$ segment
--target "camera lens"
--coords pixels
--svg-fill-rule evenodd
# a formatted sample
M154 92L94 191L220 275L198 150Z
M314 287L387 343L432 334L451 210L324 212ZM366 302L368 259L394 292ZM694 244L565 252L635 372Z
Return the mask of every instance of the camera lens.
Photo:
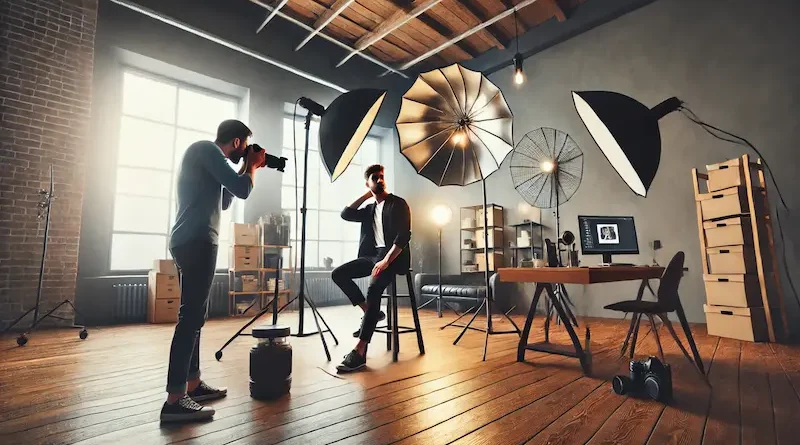
M646 392L651 399L656 400L660 400L661 392L659 378L655 375L651 374L646 377L644 383L645 388Z
M612 380L612 386L615 393L619 395L623 395L626 394L630 386L631 381L628 377L620 375L616 375Z

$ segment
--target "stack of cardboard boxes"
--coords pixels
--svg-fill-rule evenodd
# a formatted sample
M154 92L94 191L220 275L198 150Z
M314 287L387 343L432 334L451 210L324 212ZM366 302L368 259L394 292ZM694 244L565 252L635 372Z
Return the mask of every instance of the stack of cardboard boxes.
M231 237L232 243L230 248L229 269L235 278L231 281L230 294L231 299L230 306L232 314L237 315L243 312L256 299L260 299L263 291L262 281L263 253L262 239L258 224L251 224L233 223L231 227Z
M770 261L771 240L762 235L769 224L763 195L751 178L758 173L751 170L758 166L747 161L748 156L708 166L708 175L698 175L695 170L695 188L700 238L703 257L703 277L706 294L705 310L708 334L754 342L769 340L767 318L770 307L768 296L770 272L774 266ZM706 179L707 194L700 191L698 179ZM780 317L779 309L771 321L776 323Z
M147 314L149 323L176 323L180 306L180 285L176 266L174 260L155 260L153 268L149 273L148 278L148 309Z

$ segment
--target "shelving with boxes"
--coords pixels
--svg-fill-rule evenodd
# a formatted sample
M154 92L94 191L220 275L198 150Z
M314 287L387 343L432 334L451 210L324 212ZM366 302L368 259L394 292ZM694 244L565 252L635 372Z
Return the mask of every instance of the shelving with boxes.
M148 292L147 319L149 323L176 323L178 319L178 315L180 306L180 285L177 268L175 264L174 260L159 260L154 261L153 269L148 273Z
M484 272L486 264L484 249L484 212L483 205L460 207L460 236L461 242L460 261L462 273L471 273ZM487 204L488 216L488 230L489 270L494 271L499 267L504 267L504 207L494 204Z
M249 224L233 223L231 227L232 232L231 240L229 266L229 314L235 316L248 315L251 309L259 310L267 306L271 298L278 298L279 306L287 301L290 290L285 283L284 272L293 272L291 268L283 268L281 258L280 249L292 249L289 245L281 245L265 244L264 227L263 221L259 220L259 224ZM276 293L276 281L278 289Z
M702 260L703 276L706 293L705 310L708 334L754 342L768 341L773 342L788 338L788 328L783 295L778 274L769 204L763 168L760 160L751 163L748 155L707 166L707 175L692 169Z

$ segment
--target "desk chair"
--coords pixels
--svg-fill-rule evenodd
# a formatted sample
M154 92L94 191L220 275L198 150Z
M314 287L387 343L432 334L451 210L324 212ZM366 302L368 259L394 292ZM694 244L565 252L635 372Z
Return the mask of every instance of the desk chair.
M393 278L389 288L389 295L383 294L381 298L387 298L387 314L385 326L376 327L374 333L385 333L387 336L387 350L392 350L393 354L393 362L397 362L399 351L399 334L403 334L415 332L417 337L419 351L421 355L425 353L421 327L419 322L418 311L412 280L412 269L404 273L398 273ZM415 327L411 328L398 325L398 309L397 302L400 297L409 298ZM396 276L405 275L409 292L408 294L397 295Z
M646 315L650 321L651 329L655 336L661 360L665 362L662 348L654 317L658 316L669 331L684 355L700 374L703 379L707 381L702 361L698 354L698 364L692 359L678 337L667 315L671 312L676 312L680 306L678 290L683 273L683 267L685 259L685 252L679 251L671 260L662 275L657 293L657 301L630 300L618 302L605 306L605 309L627 313L633 313L632 321L621 351L623 355L633 334L630 355L632 359L633 357L641 316ZM685 327L685 333L690 344L694 344L691 332Z

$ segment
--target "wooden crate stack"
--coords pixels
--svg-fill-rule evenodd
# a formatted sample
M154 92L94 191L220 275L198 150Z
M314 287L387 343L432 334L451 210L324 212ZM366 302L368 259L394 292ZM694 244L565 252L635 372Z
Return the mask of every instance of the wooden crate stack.
M176 323L178 319L178 315L180 306L180 286L177 269L174 260L155 260L153 268L148 274L148 293L147 318L149 323Z
M751 163L748 154L742 157L707 166L707 174L698 173L697 169L692 169L706 297L705 310L708 334L754 342L768 341L774 342L789 338L785 306L778 272L773 239L772 226L763 168L760 160Z

